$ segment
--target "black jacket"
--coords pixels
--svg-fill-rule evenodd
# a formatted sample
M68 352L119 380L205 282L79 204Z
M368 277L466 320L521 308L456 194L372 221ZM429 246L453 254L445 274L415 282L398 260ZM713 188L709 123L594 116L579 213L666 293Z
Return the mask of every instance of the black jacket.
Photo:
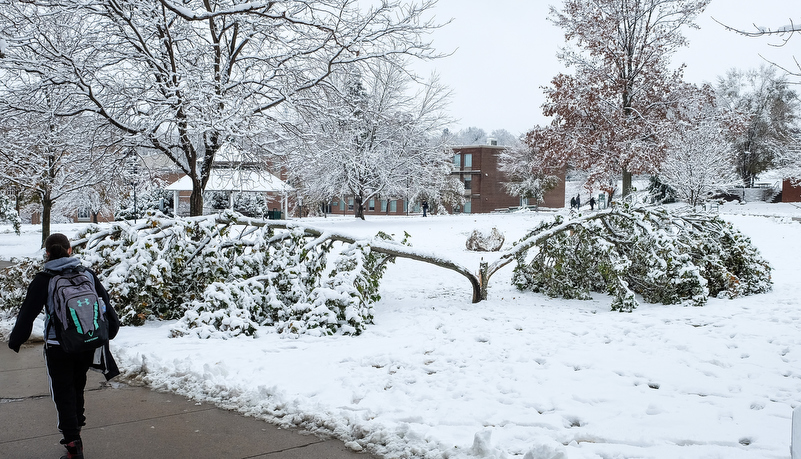
M24 301L19 311L15 325L11 333L8 345L10 349L19 352L20 347L27 341L30 336L34 322L45 306L47 301L49 282L52 276L44 272L40 272L34 278L30 284ZM120 325L118 316L112 305L107 291L93 271L86 269L94 277L96 290L107 306L106 311L106 316L108 320L109 334L109 339L113 339L117 335ZM106 369L112 373L118 373L114 362L106 344L104 351L106 359L105 365ZM113 377L107 373L107 378Z

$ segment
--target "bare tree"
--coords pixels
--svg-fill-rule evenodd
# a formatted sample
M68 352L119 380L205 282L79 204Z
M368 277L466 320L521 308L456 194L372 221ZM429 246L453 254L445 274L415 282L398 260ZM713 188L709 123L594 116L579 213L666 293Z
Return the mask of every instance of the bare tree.
M683 27L695 27L693 20L708 4L710 0L565 0L561 9L551 8L550 20L564 30L567 42L575 44L577 48L566 48L557 56L565 65L575 69L575 75L559 74L545 90L544 114L554 118L547 128L536 128L527 134L527 143L542 152L553 167L568 165L588 172L588 181L605 184L623 174L623 196L630 194L632 173L654 172L664 157L667 148L663 138L673 127L674 106L691 91L683 81L683 66L674 71L669 68L670 59L677 49L688 44L681 32Z
M659 181L672 189L677 197L694 208L704 202L709 194L738 182L738 176L735 169L736 157L735 151L729 140L732 121L722 112L718 112L714 106L707 106L699 109L691 122L680 122L670 139L670 145L667 156L658 174Z
M511 195L518 195L531 200L538 205L543 199L545 194L556 186L559 180L557 172L546 165L543 156L537 149L527 145L517 145L505 149L499 156L499 169L509 178L509 182L503 184Z
M801 32L801 21L797 22L790 18L788 24L772 28L753 24L754 30L750 31L721 23L715 20L728 30L735 32L748 37L779 37L781 41L776 44L771 44L771 46L782 47L786 45L794 35ZM797 70L791 70L776 63L766 59L766 61L792 75L801 77L801 64L796 57L792 57Z
M788 149L797 142L799 111L800 106L797 93L790 88L789 82L772 67L763 66L760 70L742 71L732 69L723 77L719 78L717 89L719 100L731 110L741 113L745 118L746 126L730 139L737 154L737 170L744 185L749 187L753 186L756 177L763 172L774 168Z
M55 205L110 179L115 170L107 164L107 151L101 146L106 143L101 131L91 131L92 123L88 116L60 117L54 114L69 105L69 95L55 88L50 88L54 90L27 93L22 90L8 92L0 103L0 114L13 113L13 116L0 116L0 122L4 127L0 132L0 180L13 185L18 189L34 195L41 211L42 243L49 236L52 212Z
M434 76L430 81L417 83L407 72L403 62L376 62L359 68L354 67L336 77L327 94L327 108L323 115L316 113L307 118L308 125L301 131L317 133L308 137L299 154L289 157L287 169L308 196L313 196L322 201L335 197L354 197L355 217L364 218L364 206L371 199L379 197L393 199L404 197L408 201L426 189L438 187L450 174L451 155L444 146L439 132L448 120L444 113L450 91Z
M311 0L245 1L223 0L132 0L124 2L113 0L2 0L0 27L7 42L0 65L6 77L36 81L41 87L61 86L72 94L75 107L55 114L60 117L92 112L123 134L125 143L153 149L169 157L193 181L190 214L202 214L204 189L217 151L226 142L257 144L256 139L274 141L283 135L287 114L297 107L315 103L311 90L328 80L334 71L343 66L400 55L430 58L436 55L424 35L438 26L424 17L436 0L424 0L418 5L393 0L380 2L364 12L355 0ZM255 149L252 154L264 154L266 149Z

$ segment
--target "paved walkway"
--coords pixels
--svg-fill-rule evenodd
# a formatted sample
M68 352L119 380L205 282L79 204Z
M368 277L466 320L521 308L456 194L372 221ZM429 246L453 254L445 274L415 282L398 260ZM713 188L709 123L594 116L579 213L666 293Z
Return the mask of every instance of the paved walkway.
M198 404L183 397L117 383L107 384L101 374L90 371L86 391L87 424L82 431L86 459L168 458L173 459L237 459L252 458L275 459L370 459L374 456L352 452L342 442L278 428L265 422L205 404ZM66 451L59 443L61 437L57 430L55 408L49 394L41 344L28 344L17 354L7 348L7 343L0 341L0 458L19 459L57 458Z

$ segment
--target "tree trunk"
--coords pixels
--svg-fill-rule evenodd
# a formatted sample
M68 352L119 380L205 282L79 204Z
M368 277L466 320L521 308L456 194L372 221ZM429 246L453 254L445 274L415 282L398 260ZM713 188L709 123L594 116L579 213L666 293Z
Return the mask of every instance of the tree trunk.
M41 246L44 247L45 241L50 235L51 219L51 215L52 207L53 203L48 193L42 197L42 208L41 223L42 231Z
M355 207L356 211L355 216L356 218L360 218L365 221L364 212L363 200L361 196L357 196L354 198L355 202Z
M631 194L632 188L632 174L628 170L624 168L622 176L622 196L625 197Z
M481 261L479 269L479 279L480 287L479 296L479 300L485 300L488 298L488 294L487 289L490 275L488 271L488 263ZM479 302L475 300L475 291L474 294L474 303Z
M193 188L192 193L190 196L190 216L199 216L203 215L203 208L204 204L202 187L200 186L199 182L193 182Z

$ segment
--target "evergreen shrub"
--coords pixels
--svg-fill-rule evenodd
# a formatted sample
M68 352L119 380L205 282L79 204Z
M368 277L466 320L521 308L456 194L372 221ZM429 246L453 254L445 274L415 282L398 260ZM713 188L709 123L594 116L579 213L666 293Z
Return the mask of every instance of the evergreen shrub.
M630 312L638 306L638 294L645 302L702 306L709 296L727 298L766 292L772 288L771 268L748 238L718 216L686 211L669 211L660 207L652 208L626 204L607 212L600 212L593 217L566 222L562 216L541 224L523 239L524 241L553 231L536 245L537 251L529 257L530 250L518 252L512 281L519 289L541 292L553 297L589 299L592 292L607 293L613 297L612 310Z

